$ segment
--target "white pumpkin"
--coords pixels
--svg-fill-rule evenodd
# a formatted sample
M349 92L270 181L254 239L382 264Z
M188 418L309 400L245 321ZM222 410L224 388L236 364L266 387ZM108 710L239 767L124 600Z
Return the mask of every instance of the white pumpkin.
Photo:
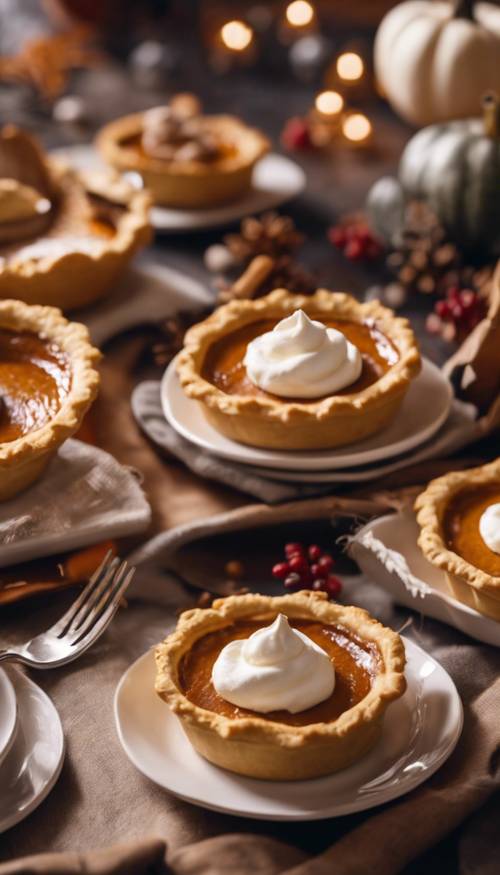
M471 0L457 0L453 3L424 0L409 0L393 8L382 21L376 36L374 54L375 73L382 91L396 112L408 122L420 126L450 119L474 116L482 95L489 90L500 91L500 6Z

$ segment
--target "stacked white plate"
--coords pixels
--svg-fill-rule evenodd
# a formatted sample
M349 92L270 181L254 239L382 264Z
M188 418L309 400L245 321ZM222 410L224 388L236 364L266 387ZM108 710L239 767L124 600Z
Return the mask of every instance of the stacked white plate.
M52 702L42 690L21 672L10 667L6 670L0 668L0 788L0 834L29 815L45 798L56 782L62 768L65 747L62 726L57 712Z
M279 451L254 448L233 441L216 431L205 418L201 406L184 395L177 376L175 360L170 364L163 377L161 393L164 415L172 427L185 439L217 457L246 465L255 473L278 481L313 483L335 483L363 481L373 479L417 460L417 453L430 443L449 418L452 407L453 395L450 383L433 363L424 358L422 372L412 383L398 415L390 425L378 434L352 445L332 450L312 451Z

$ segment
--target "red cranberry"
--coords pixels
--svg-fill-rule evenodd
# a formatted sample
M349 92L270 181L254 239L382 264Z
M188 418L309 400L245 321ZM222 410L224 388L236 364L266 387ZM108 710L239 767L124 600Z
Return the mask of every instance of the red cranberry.
M296 554L289 559L288 564L290 571L301 574L309 571L309 567L306 557Z
M313 581L311 588L315 591L325 591L325 580L323 579L317 579Z
M311 566L311 573L314 579L324 579L328 574L329 569L323 566L319 563L316 563Z
M343 249L347 241L347 237L346 230L341 226L335 226L330 228L328 232L328 237L331 243L339 249Z
M318 563L324 571L329 572L334 566L334 561L332 556L328 554L324 554L319 560Z
M352 239L347 243L345 248L344 253L347 258L351 260L356 261L361 259L363 255L363 248L361 243L356 239Z
M272 571L273 576L277 578L282 579L286 578L290 571L290 565L286 562L282 562L274 565Z
M296 542L290 542L285 545L284 549L285 555L289 558L295 554L304 554L304 547L302 543Z
M288 575L284 581L284 587L293 590L297 590L301 588L303 584L299 575L295 573L292 573Z
M442 318L445 318L449 316L450 308L448 300L438 300L435 305L435 311L438 316Z
M308 551L308 555L311 562L316 562L321 557L322 553L321 548L317 545L311 545Z
M325 582L325 589L330 597L336 598L342 590L342 583L337 577L333 575L329 575Z
M313 146L308 125L302 117L292 117L286 122L281 135L282 144L288 149L308 149Z

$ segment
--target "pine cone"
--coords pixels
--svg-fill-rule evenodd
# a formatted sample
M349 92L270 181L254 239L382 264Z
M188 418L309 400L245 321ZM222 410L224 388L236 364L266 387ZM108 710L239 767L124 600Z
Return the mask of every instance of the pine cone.
M412 201L407 207L404 226L401 231L399 245L387 256L387 265L396 278L406 289L427 294L439 293L453 281L453 277L457 278L462 267L462 258L456 245L447 239L445 230L432 210L424 202Z
M275 258L285 255L289 255L301 246L304 239L302 234L298 232L291 217L279 215L275 212L268 212L259 217L248 217L242 221L239 233L228 234L224 238L224 242L232 255L236 262L244 264L249 262L254 256L263 254Z
M150 346L151 356L155 364L160 367L166 367L169 363L182 348L185 334L189 327L205 318L209 311L203 313L190 311L179 311L176 315L168 318L162 321L155 326L158 333L158 339Z

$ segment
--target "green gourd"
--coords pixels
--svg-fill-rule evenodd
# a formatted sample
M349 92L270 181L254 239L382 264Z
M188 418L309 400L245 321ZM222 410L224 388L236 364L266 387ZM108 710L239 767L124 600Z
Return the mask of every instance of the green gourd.
M428 203L449 232L451 239L473 255L500 256L500 102L494 94L487 94L483 101L484 119L472 119L433 125L421 130L410 140L403 153L399 168L399 179L407 197L422 199Z

